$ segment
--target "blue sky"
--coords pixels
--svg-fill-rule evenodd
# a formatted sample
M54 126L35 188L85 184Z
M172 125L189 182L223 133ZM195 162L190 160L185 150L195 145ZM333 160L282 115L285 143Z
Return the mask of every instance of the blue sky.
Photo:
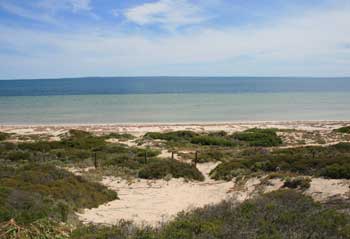
M88 76L137 76L141 75L208 76L350 76L350 0L146 0L0 0L0 79L73 77Z

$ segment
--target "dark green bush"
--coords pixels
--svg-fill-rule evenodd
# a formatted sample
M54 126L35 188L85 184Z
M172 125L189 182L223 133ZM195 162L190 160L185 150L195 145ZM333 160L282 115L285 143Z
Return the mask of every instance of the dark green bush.
M136 137L130 134L124 133L112 133L108 134L104 136L103 137L107 139L111 139L114 138L112 139L127 140L131 140L136 138Z
M30 158L30 154L28 152L20 151L10 151L7 156L7 157L10 161L14 161L27 160Z
M190 131L176 131L172 132L163 133L157 132L150 132L145 134L144 138L158 139L170 141L176 141L174 142L183 141L189 141L194 137L198 135L197 133Z
M159 239L159 235L156 230L150 227L141 227L137 226L130 222L121 221L117 224L112 226L96 225L91 224L86 226L78 227L71 235L70 239Z
M337 164L333 164L322 169L320 175L324 177L336 179L350 179L350 162L349 164L341 165Z
M10 135L9 133L1 132L0 133L0 141L2 141L7 139L11 136Z
M147 164L140 170L139 175L140 178L151 179L161 179L167 176L167 175L171 175L172 177L177 178L183 177L184 178L202 181L204 180L204 177L196 167L187 163L180 162L176 160L165 159L161 160L162 159L153 160Z
M275 129L266 129L252 128L254 129L249 129L245 131L236 133L233 136L235 139L246 142L251 146L260 146L267 147L278 146L282 144L282 139L276 134L277 130Z
M234 146L237 144L231 140L226 139L221 137L213 136L209 136L203 135L205 136L196 136L192 138L190 142L193 144L205 145L224 146Z
M295 178L288 178L284 183L283 187L287 188L298 189L306 189L310 188L311 179L310 178L302 177L297 177Z
M347 127L342 127L334 130L334 132L345 133L350 134L350 126L345 126Z
M283 149L276 149L272 152L264 153L255 150L253 151L242 151L241 154L228 161L225 161L210 173L214 179L221 179L230 180L232 177L239 176L238 173L243 174L259 171L268 172L273 172L277 171L286 172L290 172L304 175L317 176L323 176L331 178L349 178L348 170L350 159L350 143L338 143L340 144L324 147L302 147Z
M68 213L79 208L89 208L96 207L100 204L116 199L116 193L99 184L89 182L62 169L57 168L51 165L32 164L23 166L18 168L0 167L0 221L6 221L13 218L19 223L29 223L42 218L52 217L59 220L65 220Z

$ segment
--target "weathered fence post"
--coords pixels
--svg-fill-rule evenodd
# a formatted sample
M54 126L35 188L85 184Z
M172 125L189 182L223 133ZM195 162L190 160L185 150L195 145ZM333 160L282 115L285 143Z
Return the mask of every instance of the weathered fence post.
M97 156L97 152L94 152L94 166L96 170L98 167Z
M195 151L195 157L194 162L194 166L196 166L198 162L198 151Z
M148 162L148 156L147 151L145 151L144 158L145 164L149 163Z

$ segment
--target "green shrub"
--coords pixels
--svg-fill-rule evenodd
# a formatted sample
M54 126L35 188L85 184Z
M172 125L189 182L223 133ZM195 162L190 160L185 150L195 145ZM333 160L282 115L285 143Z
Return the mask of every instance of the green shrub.
M227 162L219 164L216 168L211 171L210 174L211 178L212 178L216 180L227 180L227 181L231 180L236 177L241 176L247 175L251 173L250 169L242 165L243 164L239 161L230 161L232 162Z
M284 183L283 187L288 188L297 189L302 189L304 190L310 188L311 179L306 177L298 177L294 178L287 178L285 182Z
M190 142L193 144L205 145L224 146L234 146L237 144L232 141L221 137L213 136L209 136L203 135L205 136L196 136L192 138Z
M127 140L131 140L136 138L136 137L130 134L124 133L112 133L108 134L104 136L103 137L107 139L112 139Z
M236 172L244 172L248 173L253 172L262 171L267 173L281 171L279 172L292 173L314 176L322 176L330 178L349 178L350 147L350 143L340 143L335 145L324 147L302 147L283 149L276 149L271 152L263 153L255 150L243 151L230 160L225 161L214 169L211 173L212 178L217 179L223 179L228 180L232 179L232 175L236 175Z
M204 176L200 172L195 166L185 163L174 160L166 159L157 159L153 160L144 166L139 172L139 177L147 179L161 179L165 177L170 174L175 178L179 178L181 177L189 179L197 180L202 181L204 180Z
M350 153L350 143L346 142L341 142L337 144L336 144L330 147L334 148L334 149L344 153L344 152L346 153Z
M197 133L190 131L175 131L173 132L162 133L158 132L152 132L146 133L144 137L147 138L164 140L171 141L176 141L174 142L183 141L189 141L194 137L198 135Z
M56 221L48 219L41 219L27 225L23 226L24 225L19 225L13 220L6 222L0 223L0 234L2 239L66 239L70 238L69 233L70 235L71 229L69 226L61 224Z
M345 133L350 134L350 126L345 126L347 127L342 127L334 130L334 132L343 133Z
M6 221L13 218L19 223L30 223L36 220L44 218L52 217L58 220L66 220L69 213L80 208L89 208L96 207L100 204L116 199L116 193L99 184L89 182L62 169L57 168L51 165L31 164L17 168L0 167L0 221Z
M350 179L350 163L345 165L333 164L322 169L320 175L327 178L340 179Z
M246 142L251 146L260 146L267 147L278 146L282 144L282 139L276 134L277 130L275 129L266 129L252 128L254 129L249 129L245 131L236 133L233 136L235 139Z
M91 225L82 226L73 231L70 238L73 239L132 239L159 239L159 235L156 230L150 227L145 226L141 227L135 225L131 222L120 221L115 225L111 226L97 225L89 224Z
M0 133L0 141L2 141L7 139L11 136L10 135L9 133L1 132Z
M30 154L28 152L18 151L10 151L7 156L7 157L10 161L14 161L27 160L30 158Z

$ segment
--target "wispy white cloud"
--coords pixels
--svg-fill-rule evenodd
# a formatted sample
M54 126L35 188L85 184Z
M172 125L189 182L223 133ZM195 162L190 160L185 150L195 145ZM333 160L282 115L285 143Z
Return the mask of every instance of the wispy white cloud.
M135 23L139 25L156 24L160 24L165 27L176 27L185 25L196 24L200 23L206 20L208 18L202 13L202 9L197 5L192 4L187 0L159 0L157 1L143 4L127 9L124 14L127 19L131 22Z
M56 77L86 75L259 75L286 75L339 76L350 75L350 52L342 47L350 38L350 5L340 5L330 9L315 9L298 15L288 16L263 24L240 27L229 26L219 29L207 27L185 32L179 31L169 35L152 35L151 38L139 32L129 33L118 32L115 28L98 31L89 27L75 34L67 33L52 33L36 30L6 27L0 24L0 46L11 42L11 50L22 54L0 54L0 78L23 77Z
M59 0L61 1L53 0L39 0L41 1L30 3L26 3L29 5L22 5L11 3L8 1L0 1L0 8L14 15L36 21L49 23L54 24L58 24L58 22L55 18L56 14L61 11L69 11L75 13L82 11L91 11L92 9L90 0Z
M0 8L10 13L11 14L36 21L38 21L50 23L56 23L55 19L49 14L48 13L30 10L28 8L22 7L18 5L8 2L0 1Z
M75 13L81 11L89 11L92 9L90 0L59 0L61 1L53 0L40 0L36 5L37 7L55 12L63 10L69 10Z

